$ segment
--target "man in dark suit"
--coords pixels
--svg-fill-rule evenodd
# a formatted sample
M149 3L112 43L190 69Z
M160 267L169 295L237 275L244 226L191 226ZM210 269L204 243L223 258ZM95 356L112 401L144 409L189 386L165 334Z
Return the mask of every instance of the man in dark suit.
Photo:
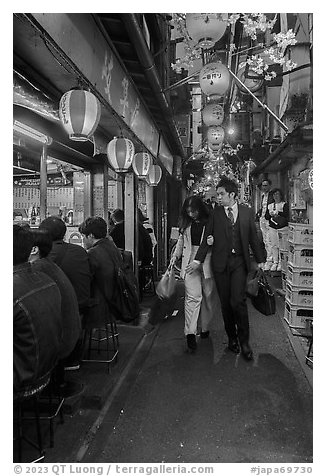
M193 262L188 265L188 273L197 269L204 260L210 244L212 244L212 268L220 300L225 329L229 340L228 348L235 353L239 353L241 347L241 353L246 360L252 360L253 353L249 343L249 324L246 300L246 287L247 275L250 269L249 244L255 257L258 267L263 268L264 254L256 230L253 212L250 208L244 205L238 205L236 199L238 192L238 185L224 176L217 185L217 198L221 206L216 206L211 215L204 237Z

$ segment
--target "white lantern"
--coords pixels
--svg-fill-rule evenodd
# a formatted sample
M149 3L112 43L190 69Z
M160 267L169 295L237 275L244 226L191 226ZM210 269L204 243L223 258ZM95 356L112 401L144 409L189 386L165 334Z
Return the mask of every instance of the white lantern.
M84 90L70 90L61 97L59 105L59 114L60 120L70 139L76 141L87 141L89 137L93 135L96 128L97 128L101 114L101 105L95 95L88 91Z
M206 49L213 47L216 42L224 35L227 25L228 13L186 13L186 27L191 38L196 42L196 46Z
M202 112L202 116L204 124L208 126L221 125L224 119L224 111L223 107L219 104L215 103L210 103L205 106Z
M127 172L131 165L134 155L134 145L132 141L128 139L124 138L116 138L116 137L108 143L107 148L107 156L110 163L116 172Z
M133 169L136 175L140 178L146 178L147 174L148 174L149 168L152 164L152 159L149 153L145 152L139 152L141 153L136 153L133 159L132 164Z
M213 144L217 144L221 145L224 139L225 131L224 133L224 128L220 126L211 126L208 128L207 135L207 140L209 145Z
M257 76L257 78L255 79L247 78L245 75L246 67L246 63L241 63L239 66L238 73L237 71L237 76L241 81L251 92L255 92L259 90L263 85L263 79L258 77L256 73L249 67L248 68L248 73L246 73L250 76ZM242 91L242 92L247 93L246 89L243 87L238 83L236 83L238 88Z
M162 175L162 171L159 165L151 165L149 169L149 171L146 180L149 186L157 186L161 179Z
M204 94L211 97L212 99L217 98L224 96L228 89L230 84L230 74L228 68L220 62L213 62L205 65L200 72L199 77L200 86Z

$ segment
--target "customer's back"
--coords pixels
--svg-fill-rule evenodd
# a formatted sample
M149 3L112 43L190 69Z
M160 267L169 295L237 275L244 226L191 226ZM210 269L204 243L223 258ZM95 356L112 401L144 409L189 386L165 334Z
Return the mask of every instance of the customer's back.
M58 359L60 348L62 341L61 298L59 289L54 281L44 273L33 270L28 260L33 244L33 238L30 230L14 224L13 237L13 347L14 394L29 392L37 384L41 386L45 384Z
M67 243L63 241L66 231L66 225L59 217L51 216L42 221L39 228L48 230L52 238L52 249L49 256L64 272L66 274L74 288L77 298L80 312L83 313L88 306L90 297L90 290L91 276L89 262L87 253L84 248L78 245Z
M34 250L30 258L33 270L43 272L49 276L57 285L60 291L61 297L62 324L63 330L63 338L59 356L60 360L66 357L73 351L81 331L81 320L78 308L78 303L75 291L69 279L61 268L58 266L48 257L52 247L52 242L47 230L32 230L33 238Z

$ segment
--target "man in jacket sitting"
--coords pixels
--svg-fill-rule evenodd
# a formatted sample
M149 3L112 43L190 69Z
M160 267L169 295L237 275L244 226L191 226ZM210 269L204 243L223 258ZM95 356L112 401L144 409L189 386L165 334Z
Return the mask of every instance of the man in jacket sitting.
M13 371L14 396L25 396L41 389L47 385L52 371L57 362L62 342L61 296L57 285L51 278L42 272L34 270L28 261L33 245L33 237L31 231L25 227L14 225L13 232Z

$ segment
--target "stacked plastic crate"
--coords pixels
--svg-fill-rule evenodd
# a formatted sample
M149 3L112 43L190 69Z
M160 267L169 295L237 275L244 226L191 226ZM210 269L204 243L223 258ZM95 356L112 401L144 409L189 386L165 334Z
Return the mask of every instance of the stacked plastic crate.
M286 293L286 280L288 261L288 253L289 247L288 232L280 231L278 231L279 245L280 254L281 266L282 286L282 290Z
M285 304L285 311L284 318L290 327L309 330L313 315L313 232L312 225L293 223L289 223L288 248L288 258L286 275Z

